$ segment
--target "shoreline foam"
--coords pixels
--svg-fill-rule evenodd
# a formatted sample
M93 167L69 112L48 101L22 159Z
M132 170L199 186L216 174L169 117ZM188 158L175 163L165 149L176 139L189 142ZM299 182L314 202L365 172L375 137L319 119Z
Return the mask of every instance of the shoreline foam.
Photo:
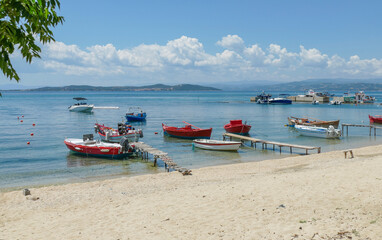
M209 167L193 170L192 176L183 176L178 172L143 175L98 181L51 186L31 189L32 195L29 200L19 191L0 193L0 238L9 239L180 239L188 238L195 239L346 239L378 239L382 234L380 226L382 219L382 145L353 149L355 159L345 159L342 151L331 152L263 161Z

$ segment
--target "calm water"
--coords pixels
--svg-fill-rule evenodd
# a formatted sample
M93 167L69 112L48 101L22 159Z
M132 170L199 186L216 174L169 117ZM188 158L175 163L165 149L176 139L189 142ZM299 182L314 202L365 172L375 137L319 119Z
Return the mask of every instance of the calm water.
M0 98L0 124L2 131L0 138L0 190L51 184L84 181L102 178L161 172L165 171L162 164L154 168L151 161L145 162L138 158L125 160L108 160L78 156L70 153L63 142L66 137L81 138L83 134L94 133L93 126L95 122L114 127L120 122L130 106L139 106L148 113L147 122L134 127L143 129L144 135L143 141L168 153L181 166L191 168L222 164L227 164L276 158L291 156L287 151L282 153L243 147L236 153L207 151L198 149L192 150L191 141L164 137L161 127L162 122L176 126L183 126L183 120L203 128L213 127L212 138L222 140L223 126L231 119L243 119L252 125L251 135L258 138L291 143L319 146L325 151L376 144L382 142L382 137L369 137L367 128L349 128L350 136L337 140L329 140L300 136L286 126L288 116L307 116L319 119L330 120L340 119L342 123L351 123L368 124L368 114L381 114L381 109L378 104L368 105L350 105L330 106L326 104L316 105L297 103L287 106L258 105L249 101L251 96L255 96L256 92L3 92L3 98ZM70 112L66 109L73 103L72 97L84 97L97 106L118 106L120 109L95 109L92 114ZM369 93L381 100L382 95L377 93ZM17 118L23 119L22 124Z

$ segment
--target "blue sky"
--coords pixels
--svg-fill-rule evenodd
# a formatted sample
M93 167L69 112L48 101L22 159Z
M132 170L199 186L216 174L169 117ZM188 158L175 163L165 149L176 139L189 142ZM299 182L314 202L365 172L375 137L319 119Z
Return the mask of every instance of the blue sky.
M65 17L65 23L54 30L56 42L43 47L42 59L37 59L30 65L23 62L16 53L13 57L14 64L22 79L21 84L31 86L35 85L60 86L74 84L83 84L108 86L123 85L142 85L156 83L195 83L195 84L245 81L256 83L267 81L285 82L313 78L382 78L382 16L380 12L382 3L378 1L286 1L160 1L110 1L66 0L61 2L60 14ZM4 77L2 83L10 83Z

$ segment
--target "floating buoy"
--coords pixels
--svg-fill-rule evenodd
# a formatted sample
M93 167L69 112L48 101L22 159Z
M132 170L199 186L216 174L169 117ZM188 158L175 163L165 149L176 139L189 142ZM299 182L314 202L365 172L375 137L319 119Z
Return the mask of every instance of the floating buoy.
M31 142L27 142L28 146L30 143Z
M158 132L155 132L155 134L158 134Z
M23 120L20 120L20 122L23 122Z
M16 118L19 119L19 117Z
M29 134L32 136L34 136L34 133Z
M21 116L24 117L24 115Z
M34 122L32 125L35 126Z

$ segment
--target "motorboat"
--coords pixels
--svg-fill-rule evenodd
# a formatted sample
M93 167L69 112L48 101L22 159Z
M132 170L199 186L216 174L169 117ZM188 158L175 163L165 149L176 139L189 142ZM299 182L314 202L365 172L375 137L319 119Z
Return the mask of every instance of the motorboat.
M87 134L83 136L83 139L69 138L65 139L64 142L69 150L77 154L94 157L110 158L115 159L119 159L127 157L132 155L135 151L135 146L129 144L127 139L121 139L121 143L111 143L93 140L93 134Z
M130 122L137 122L145 121L146 119L147 114L139 107L130 107L128 111L125 116L127 121Z
M337 100L332 100L334 101L330 101L329 104L330 105L341 105L342 102Z
M341 130L337 129L336 129L331 125L327 128L323 127L319 127L302 125L295 125L295 129L297 130L300 135L315 137L326 138L339 138L341 135Z
M241 142L233 141L209 140L211 139L196 139L194 140L193 141L193 147L197 147L203 149L209 150L228 151L237 151L241 145Z
M313 100L312 103L314 105L319 105L319 101L317 100Z
M138 139L143 137L143 133L141 129L135 129L130 125L129 125L122 123L118 123L118 129L115 129L99 124L96 123L94 127L95 131L95 133L98 133L102 141L111 142L120 142L122 138L126 138L130 141L134 141L134 142L138 141Z
M272 95L268 94L266 94L263 90L263 92L255 97L255 102L259 104L267 104L269 103L269 99L270 99Z
M376 123L378 124L382 124L382 117L381 115L377 115L373 116L369 115L370 124Z
M91 112L93 110L94 106L95 105L89 104L88 105L85 101L88 99L81 97L74 97L76 98L72 98L78 102L74 104L69 107L69 111L78 112Z
M268 103L270 104L277 105L285 105L292 104L292 100L286 98L280 97L276 97L278 98L273 98L269 99Z
M243 135L247 135L249 132L251 128L251 125L247 125L246 122L243 125L242 120L230 120L230 123L225 125L224 126L224 130L225 128L226 132L231 133Z
M288 125L292 127L296 125L314 126L321 127L329 127L331 124L334 128L338 128L340 120L326 121L315 119L304 118L292 117L288 117Z
M173 137L187 139L207 139L211 138L212 128L204 129L197 127L186 122L183 122L187 124L183 127L177 127L169 126L163 123L162 122L162 126L164 134Z

